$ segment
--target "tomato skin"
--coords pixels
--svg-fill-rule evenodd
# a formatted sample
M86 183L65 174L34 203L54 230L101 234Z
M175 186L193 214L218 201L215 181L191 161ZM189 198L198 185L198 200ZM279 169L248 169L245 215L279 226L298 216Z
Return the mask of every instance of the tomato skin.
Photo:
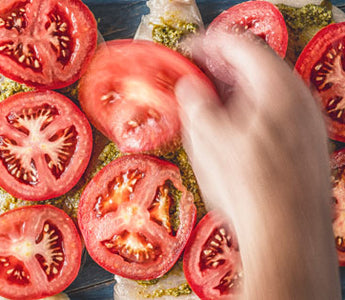
M206 83L214 93L215 89L206 76L193 64L187 59L175 51L149 41L134 40L118 40L107 42L99 47L86 73L82 78L79 85L79 98L82 109L94 126L117 145L123 153L136 153L140 152L155 153L170 151L180 144L180 132L181 126L174 89L176 83L182 76L189 75L195 76Z
M92 152L92 133L90 125L85 116L75 104L66 97L53 91L38 91L34 92L19 93L8 98L0 103L0 186L15 197L25 200L38 201L45 200L60 196L72 188L78 181L87 167Z
M210 211L196 226L185 248L183 260L183 269L188 283L200 299L235 299L241 291L242 283L242 265L237 242L232 226L217 211Z
M0 216L0 295L5 298L22 300L23 299L38 299L48 297L61 292L70 285L77 275L80 267L82 250L82 246L80 237L72 219L63 211L51 205L36 205L14 209L5 213ZM9 271L13 268L15 270L20 270L23 277L22 283L15 283L13 278L16 273ZM42 258L45 258L47 263L49 257L53 262L44 267ZM48 268L52 272L45 271L43 268ZM8 271L12 278L6 275ZM40 263L37 255L41 256ZM47 224L51 225L46 228ZM57 272L53 270L56 268Z
M175 263L179 257L192 231L196 217L196 208L193 202L193 196L182 184L178 168L169 162L161 160L155 157L141 154L127 155L117 159L102 169L91 181L84 190L79 203L78 216L79 227L84 238L86 247L91 257L102 267L110 272L126 278L138 280L148 280L160 277L168 271ZM181 192L181 198L178 203L178 210L173 213L175 200L170 201L168 206L164 203L171 200L170 187L166 186L167 181L171 182L176 189ZM177 229L173 224L177 213ZM161 191L165 192L166 197L160 195Z
M343 105L345 95L343 91L343 77L342 73L344 69L343 57L344 53L345 33L345 22L331 24L318 31L306 46L300 55L295 65L295 69L309 87L313 88L316 97L319 101L323 110L328 130L328 134L330 138L341 142L345 142L345 119Z
M248 1L233 6L219 15L212 21L207 30L207 35L215 31L220 30L231 31L231 28L235 25L243 26L246 30L250 30L256 35L264 39L271 48L280 56L284 58L287 50L288 42L288 34L284 18L276 6L269 2L265 1Z
M344 243L345 235L345 149L341 149L332 153L330 161L332 173L333 195L332 207L333 215L333 229L338 259L339 266L345 266L345 241Z
M65 87L78 80L85 71L95 51L97 43L97 23L92 13L82 1L78 0L36 0L28 1L10 0L0 2L0 17L3 22L0 26L0 73L9 78L18 82L41 89L57 89ZM8 18L12 14L17 14L12 19L21 26L12 24Z

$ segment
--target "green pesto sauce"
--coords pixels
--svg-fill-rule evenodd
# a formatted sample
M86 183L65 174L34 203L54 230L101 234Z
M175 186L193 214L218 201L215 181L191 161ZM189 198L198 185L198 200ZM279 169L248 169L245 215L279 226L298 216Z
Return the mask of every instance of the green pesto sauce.
M303 49L313 36L322 28L333 22L332 13L332 6L330 1L324 1L319 5L309 4L300 8L291 7L283 4L278 4L277 6L283 16L286 23L289 37L289 43L286 58L294 64Z
M57 90L57 92L58 92L65 95L66 96L70 99L77 104L78 104L78 87L79 81L76 81L76 82L64 88Z
M197 222L206 214L206 210L205 205L201 197L200 189L199 188L195 175L189 162L189 159L183 147L181 147L176 150L159 157L166 160L167 160L178 166L180 170L182 181L184 185L187 189L189 191L193 194L194 198L194 202L197 208Z
M140 285L145 286L149 286L157 284L159 282L160 278L156 278L158 279L146 280L137 280L136 282Z
M50 204L63 210L70 216L75 220L77 219L77 210L79 201L83 188L80 184L76 184L78 185L65 194L60 197L44 201L27 201L16 198L11 195L5 191L0 187L0 214L4 213L12 209L25 206L44 204Z
M187 282L181 284L176 287L167 289L158 289L153 292L154 293L146 294L141 295L145 298L156 298L166 296L172 296L177 297L183 295L188 295L192 293L192 291L190 287Z
M183 193L176 188L175 187L171 181L166 181L167 186L168 184L169 194L172 198L173 199L172 204L169 210L170 220L171 225L174 231L177 232L180 225L179 213L180 207L180 201L182 194Z
M198 25L193 23L188 23L181 20L167 19L161 18L161 24L153 24L152 37L154 42L164 45L174 50L178 50L179 46L179 42L180 42L182 38L189 34L194 33L198 30Z
M5 79L0 83L0 102L13 95L20 92L25 92L30 91L33 89L23 84L18 83L7 78L3 78Z
M104 148L98 157L98 161L96 165L93 169L90 174L90 180L104 167L114 160L122 156L124 156L123 155L114 143L110 142L104 147ZM95 141L96 145L97 141Z
M77 216L77 207L81 193L81 191L77 190L72 190L66 194L58 198L44 201L26 201L16 198L9 194L0 187L0 214L4 213L12 209L24 206L36 205L41 204L50 204L62 209L69 215L76 220Z

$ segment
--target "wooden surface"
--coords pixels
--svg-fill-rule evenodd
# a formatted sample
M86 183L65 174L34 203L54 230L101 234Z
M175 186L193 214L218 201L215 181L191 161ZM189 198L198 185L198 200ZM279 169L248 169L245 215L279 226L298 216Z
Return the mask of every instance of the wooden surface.
M142 15L148 12L145 1L138 1L124 0L120 1L112 0L85 0L84 2L90 7L99 23L99 29L106 40L124 38L129 38L133 37L135 31L140 21ZM103 269L94 263L85 251L83 258L82 268L77 278L73 283L66 291L69 296L72 300L108 300L113 299L113 288L114 282L113 275ZM197 1L205 24L207 24L223 10L242 1L201 0ZM340 268L340 273L342 281L343 299L345 299L345 268ZM331 2L345 11L345 1L334 1Z

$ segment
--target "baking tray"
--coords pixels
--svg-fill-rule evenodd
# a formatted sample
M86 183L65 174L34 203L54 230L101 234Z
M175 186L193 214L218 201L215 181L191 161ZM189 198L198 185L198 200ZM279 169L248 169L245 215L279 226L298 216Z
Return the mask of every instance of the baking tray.
M141 19L141 15L149 13L145 1L121 0L85 0L84 3L87 4L94 14L98 22L99 30L105 40L128 38L132 38ZM78 276L66 291L69 296L72 300L108 300L113 299L113 287L115 283L113 275L103 269L93 262L89 255L85 252L83 256L82 267ZM245 1L235 1L199 0L197 2L205 24L209 24L220 12L231 6ZM341 267L340 271L343 299L345 299L345 267ZM345 11L345 1L334 0L332 3Z

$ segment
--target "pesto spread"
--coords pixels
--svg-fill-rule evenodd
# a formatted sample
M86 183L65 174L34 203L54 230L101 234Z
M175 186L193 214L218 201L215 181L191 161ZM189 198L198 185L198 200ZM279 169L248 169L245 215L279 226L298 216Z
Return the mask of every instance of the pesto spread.
M23 84L21 84L6 78L3 78L3 79L0 84L0 102L13 95L20 92L26 92L32 90L32 89L27 86Z
M161 18L161 24L153 24L152 37L154 42L164 45L174 50L178 50L179 46L179 42L183 39L182 38L189 34L194 33L199 29L197 24L185 22L181 20L177 20L171 19L166 20L163 18Z
M59 90L57 91L62 94L63 94L73 101L78 104L78 87L79 81L76 81L76 82L66 87Z
M288 48L286 58L294 64L303 49L313 36L315 35L317 31L333 22L332 13L332 6L330 1L324 1L319 5L308 4L300 8L291 7L283 4L278 4L277 6L284 18L287 27L289 38Z
M50 204L62 209L76 221L77 215L77 208L81 192L78 188L74 188L69 192L58 198L44 201L25 201L14 197L5 191L0 187L0 214L4 213L12 209L24 206L43 204Z
M176 150L172 152L163 155L159 158L167 160L178 166L180 171L183 184L187 189L189 191L193 194L194 198L194 203L197 208L197 222L206 214L206 210L205 205L202 199L199 187L195 176L191 166L189 162L188 156L183 147L181 147Z
M177 286L177 287L165 289L158 289L151 293L141 295L145 298L154 298L166 296L172 296L177 297L183 295L188 295L192 293L192 291L190 287L187 282L186 282Z

